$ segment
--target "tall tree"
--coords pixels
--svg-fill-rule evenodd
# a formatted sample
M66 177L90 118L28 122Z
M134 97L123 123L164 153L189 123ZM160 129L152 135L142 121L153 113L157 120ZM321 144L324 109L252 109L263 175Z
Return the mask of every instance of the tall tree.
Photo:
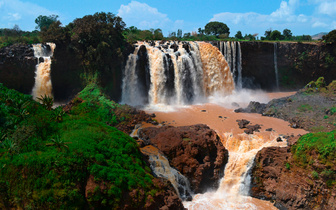
M48 29L50 25L54 22L56 22L59 16L52 14L54 15L46 16L41 16L43 15L38 16L35 20L36 25L37 23L36 29L44 30Z
M225 24L221 22L213 21L214 22L209 22L205 27L205 33L211 35L219 36L221 34L227 34L229 37L230 31L229 27Z
M93 15L88 15L78 19L74 19L71 39L73 47L81 58L83 66L85 70L91 72L102 71L107 70L113 68L110 60L117 60L122 58L122 53L121 49L125 46L125 40L122 34L125 24L119 16L115 16L114 14L101 12L102 13L96 13Z
M243 39L242 32L241 31L237 31L237 32L235 36L236 39Z
M285 40L291 40L292 38L292 34L291 30L287 29L284 29L283 31L283 35Z
M275 30L271 32L270 36L270 40L281 40L282 38L281 32L277 30Z
M271 32L272 34L272 29L268 29L270 30L266 30L264 36L265 34L265 39L268 40L270 40Z

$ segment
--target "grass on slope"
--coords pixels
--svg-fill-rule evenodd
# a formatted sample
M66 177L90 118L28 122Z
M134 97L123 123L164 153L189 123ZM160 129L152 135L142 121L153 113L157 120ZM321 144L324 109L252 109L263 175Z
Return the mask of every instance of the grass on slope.
M134 208L141 208L145 203L147 194L151 192L155 187L152 182L153 178L148 167L144 161L136 143L133 139L106 123L115 121L115 116L112 110L114 106L121 106L105 98L97 86L91 85L86 88L77 96L84 100L72 109L71 114L66 114L59 108L48 111L43 106L32 100L31 96L24 95L12 90L8 89L0 84L0 208L55 209L81 209L85 207L94 208L118 208L128 198L124 196L131 191L138 192L140 197L140 191L145 191L146 195L139 198L138 202L129 203ZM94 177L94 182L89 183L90 177Z

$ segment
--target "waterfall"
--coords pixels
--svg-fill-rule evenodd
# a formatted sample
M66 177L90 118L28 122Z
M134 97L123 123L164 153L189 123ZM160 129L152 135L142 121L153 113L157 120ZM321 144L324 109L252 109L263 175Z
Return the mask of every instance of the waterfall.
M126 103L132 105L144 105L148 103L150 105L167 104L177 105L192 104L200 101L204 101L205 98L214 94L225 95L231 94L234 89L234 85L230 69L225 59L218 49L210 44L202 42L171 42L161 43L157 42L153 43L139 42L133 54L129 55L124 72L122 91L122 103ZM146 69L148 65L148 72Z
M237 90L242 88L242 58L241 47L240 42L232 41L233 42L227 41L221 41L219 44L221 53L223 54L233 75L233 78L235 82Z
M178 171L170 166L168 159L156 148L150 145L145 147L141 148L142 153L143 153L149 156L149 160L150 166L153 172L156 176L164 178L170 181L172 184L177 193L183 201L189 198L190 198L193 193L192 192L190 188L190 184L187 178L184 176Z
M275 71L276 87L278 91L279 89L279 82L278 73L277 58L277 49L278 47L276 41L274 44L274 67Z
M229 152L229 159L224 171L224 176L220 182L219 188L214 192L210 192L203 194L196 194L191 202L184 202L184 206L190 210L203 209L258 209L257 207L263 206L263 209L275 209L272 204L266 203L262 203L262 201L254 200L250 197L247 197L249 194L251 180L250 171L254 163L255 157L258 151L265 147L277 146L286 147L286 141L280 142L276 141L277 137L270 135L270 137L263 136L242 134L234 136L230 133L225 133L224 136L223 143L225 147Z
M53 43L46 43L46 45L42 44L34 44L33 47L34 51L34 55L38 60L38 64L36 65L35 78L35 83L33 88L32 93L34 100L42 96L47 96L52 97L52 86L50 74L51 61L51 57L53 54L54 50L57 46ZM40 60L44 60L41 63Z

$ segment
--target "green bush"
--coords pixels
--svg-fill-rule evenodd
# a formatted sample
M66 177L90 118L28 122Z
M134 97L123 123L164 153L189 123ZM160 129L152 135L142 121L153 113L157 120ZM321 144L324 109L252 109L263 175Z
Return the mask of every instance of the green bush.
M334 162L334 161L336 157L336 142L335 135L336 131L331 131L333 132L328 132L310 133L303 136L302 136L292 148L292 152L296 161L305 165L309 163L311 157L313 156L309 155L314 152L317 152L319 160L323 163L325 164Z

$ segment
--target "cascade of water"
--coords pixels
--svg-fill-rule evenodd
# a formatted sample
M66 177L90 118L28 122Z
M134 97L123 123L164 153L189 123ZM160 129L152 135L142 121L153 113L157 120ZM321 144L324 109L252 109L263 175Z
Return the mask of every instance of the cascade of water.
M237 53L238 57L237 62L238 76L237 85L238 89L242 89L242 59L241 46L239 41L238 43L238 52L237 50L238 54Z
M286 142L277 142L276 137L271 135L269 138L255 135L245 135L245 134L234 136L229 133L225 133L224 136L223 143L225 147L229 152L229 160L225 168L225 172L224 176L220 182L220 186L216 192L212 192L196 195L191 202L184 202L184 206L189 209L205 209L203 208L212 209L257 209L250 197L246 197L249 193L251 180L249 173L253 165L254 159L258 151L265 147L276 146L286 146ZM267 209L272 209L272 206L267 206Z
M278 47L276 41L274 44L274 67L275 71L276 87L278 91L279 89L279 82L278 73L277 58L277 49Z
M150 86L148 93L149 97L149 105L166 104L188 104L203 100L207 96L217 93L224 94L229 94L233 91L234 87L232 80L232 76L225 60L219 50L210 44L193 42L175 43L169 43L161 44L157 42L153 44L139 41L138 46L145 47L147 51L149 68ZM138 58L135 51L128 59L124 73L122 92L122 102L134 105L146 104L141 100L142 94L139 90L141 86L137 70L138 66L136 61Z
M32 93L34 99L37 100L38 97L45 96L53 97L52 94L52 85L50 76L51 58L56 47L57 46L53 43L46 43L46 45L40 44L34 44L33 47L34 51L34 55L38 60L38 64L36 65L35 78L35 83L33 88ZM43 58L43 62L39 62L41 58Z
M237 55L236 48L236 42L232 41L234 42L231 42L232 56L232 67L231 71L233 75L235 82L236 80L237 71L236 66L236 53Z
M171 182L177 193L181 198L182 200L186 200L186 199L191 197L193 193L192 192L190 188L190 184L187 178L184 176L178 171L170 166L168 159L156 148L150 145L145 147L141 148L142 153L143 153L149 156L149 160L150 166L153 171L154 174L159 177L165 178Z
M233 76L236 86L237 90L242 88L242 60L241 47L240 42L236 42L234 41L232 42L229 41L225 42L220 42L220 48L222 53L227 61Z
M136 66L138 55L137 56L139 48L140 47L136 47L134 53L129 55L127 61L124 74L122 86L122 101L126 103L129 103L133 101L137 103L131 105L139 105L143 104L143 100L140 93L137 91L139 91L138 86L138 77L136 73Z

